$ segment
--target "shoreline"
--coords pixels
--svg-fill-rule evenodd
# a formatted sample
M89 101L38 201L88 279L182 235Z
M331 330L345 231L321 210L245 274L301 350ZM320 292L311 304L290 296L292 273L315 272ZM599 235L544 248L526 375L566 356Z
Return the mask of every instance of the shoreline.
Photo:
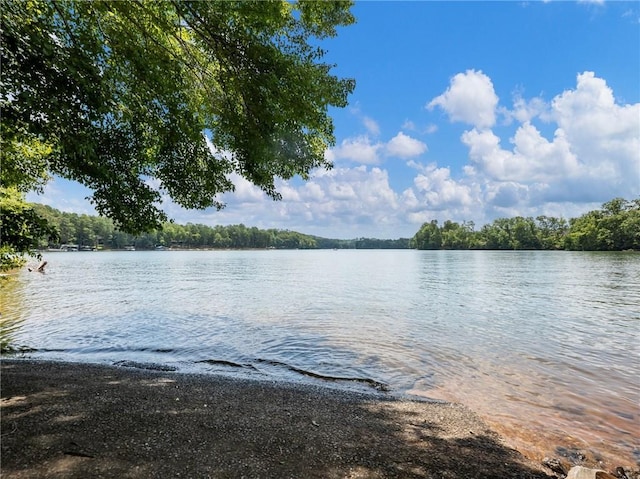
M313 385L110 366L3 358L1 362L2 473L6 478L39 477L289 477L414 477L551 478L542 468L511 448L474 413L463 405L441 402L426 402L390 397L377 393L345 391Z

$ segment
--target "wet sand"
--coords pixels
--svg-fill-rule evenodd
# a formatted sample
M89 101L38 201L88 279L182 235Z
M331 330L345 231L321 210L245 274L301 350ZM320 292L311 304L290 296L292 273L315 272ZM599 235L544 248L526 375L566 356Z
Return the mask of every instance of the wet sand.
M1 366L1 469L3 478L170 477L261 478L517 478L540 479L553 477L509 447L470 410L458 404L399 400L384 395L347 392L326 388L269 381L243 380L211 375L193 375L115 367L53 362L3 360Z

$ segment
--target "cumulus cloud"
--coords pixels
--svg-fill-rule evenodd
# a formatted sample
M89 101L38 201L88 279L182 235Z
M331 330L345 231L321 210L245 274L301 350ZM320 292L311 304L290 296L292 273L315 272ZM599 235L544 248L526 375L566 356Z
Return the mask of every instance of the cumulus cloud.
M528 198L529 193L529 189L527 186L514 182L493 182L488 184L485 193L485 200L491 205L502 208L506 208L513 207L520 204Z
M396 136L389 141L386 145L385 151L387 155L400 158L409 158L418 156L427 151L427 146L426 144L407 135L400 131Z
M222 197L225 203L229 197L235 201L241 203L256 203L262 201L266 196L262 191L262 190L238 174L232 173L229 178L235 186L235 191L232 193L225 193Z
M530 121L537 117L547 118L548 106L546 102L540 97L535 97L529 100L523 98L520 94L516 94L513 101L513 109L511 110L503 109L502 111L508 121L514 119L521 123L529 122Z
M617 196L632 198L640 195L640 104L622 105L616 103L613 92L604 79L598 77L591 71L577 75L576 87L560 93L547 105L541 99L527 100L516 98L512 117L522 122L510 139L510 148L503 147L501 138L491 130L474 128L463 133L460 140L469 148L469 164L464 168L465 180L483 185L483 200L488 211L493 206L504 214L523 214L534 211L540 214L553 204L556 211L559 204L574 205L582 203L590 207ZM531 122L537 115L557 126L551 138L545 138Z
M260 201L250 203L233 193L225 194L226 208L216 213L172 210L177 222L203 222L207 224L232 224L239 223L266 228L286 228L317 235L347 238L362 236L394 238L403 235L413 235L415 226L405 224L399 196L390 185L388 171L380 168L362 165L354 167L338 167L331 170L319 170L314 173L313 178L306 182L280 180L275 184L283 196L282 201L274 202L262 193Z
M361 136L353 138L348 138L342 141L340 145L326 152L324 157L330 161L346 160L361 164L375 165L380 163L384 157L391 157L403 159L418 156L427 151L427 144L400 132L387 143L377 142L373 143L368 136Z
M420 201L420 205L430 210L440 210L463 206L469 206L473 203L471 187L451 178L451 173L449 168L445 167L438 168L434 163L424 168L422 172L415 177L413 190L414 196Z
M559 177L570 177L578 174L579 167L577 158L571 151L570 146L562 130L558 129L552 143L544 138L532 124L528 122L518 128L511 142L514 146L512 151L502 149L499 137L489 130L480 131L473 129L464 133L461 138L462 142L469 147L469 158L477 167L476 171L480 171L492 180L529 182L550 181Z
M585 72L577 76L577 86L575 90L568 90L555 97L552 103L552 116L564 133L573 150L585 166L585 175L594 176L602 181L620 182L621 189L620 194L637 194L640 187L640 103L632 105L617 105L612 91L604 79L597 78L593 72Z
M524 120L510 140L511 148L502 147L500 138L491 130L474 128L463 133L460 140L469 148L470 165L465 170L466 174L497 182L515 182L527 189L536 184L536 194L531 196L532 200L544 201L545 196L568 201L573 197L577 200L598 197L604 200L616 196L635 197L640 191L640 104L630 105L618 105L611 90L603 79L596 77L593 72L585 72L578 75L576 88L559 93L547 106L538 105L533 109L558 125L551 140L546 139L529 120L534 114L522 114L522 105L532 103L515 101L514 117ZM489 198L505 197L498 195Z
M277 180L276 185L284 199L275 203L252 184L237 175L231 176L237 190L220 196L227 206L223 211L185 211L169 201L163 205L177 222L199 222L212 225L242 223L263 228L286 228L317 235L347 238L366 236L394 238L412 236L422 222L434 219L471 220L481 224L498 216L524 215L576 216L616 196L635 199L640 193L640 104L619 104L605 80L588 71L577 75L575 85L561 92L547 102L537 97L527 99L522 95L515 96L511 108L501 107L514 124L493 129L498 105L491 80L482 73L472 70L454 77L448 90L429 104L443 108L453 120L466 122L472 126L461 128L460 142L467 148L467 163L460 172L434 162L424 163L428 145L407 134L409 124L387 141L365 135L344 140L335 148L326 152L327 158L336 160L336 169L315 171L308 182ZM63 203L57 179L45 189L45 202L57 208L80 212L75 205ZM379 165L388 157L407 160L393 164L410 171L403 186L398 187L398 178L390 179L390 171ZM471 89L486 100L464 106L460 101ZM539 119L549 127L542 132Z
M427 108L431 110L438 106L447 113L451 121L460 121L470 124L479 129L492 127L496 120L496 109L499 100L495 93L491 79L481 71L468 70L464 73L459 73L452 78L448 89L441 95L428 102Z
M336 147L330 150L328 154L331 161L343 159L363 164L376 164L380 162L380 158L379 151L383 148L383 144L377 142L373 143L367 135L353 138L348 138L344 140Z
M349 209L360 210L366 206L384 206L383 210L389 207L396 207L396 196L389 184L388 171L377 167L369 169L364 165L353 168L339 168L327 171L323 170L318 172L312 181L321 186L326 193L326 201L330 202L338 200L350 200L357 199L359 203L349 204ZM349 191L350 195L344 195L344 191Z
M351 231L353 237L365 235L376 236L396 237L401 228L401 218L398 214L399 208L398 196L390 186L388 172L380 168L361 165L353 168L341 167L330 170L319 170L310 181L298 187L299 197L294 201L280 202L281 212L291 225L302 221L306 225L299 230L311 233L321 233L314 228L322 229L328 225L343 232L339 236L348 238Z

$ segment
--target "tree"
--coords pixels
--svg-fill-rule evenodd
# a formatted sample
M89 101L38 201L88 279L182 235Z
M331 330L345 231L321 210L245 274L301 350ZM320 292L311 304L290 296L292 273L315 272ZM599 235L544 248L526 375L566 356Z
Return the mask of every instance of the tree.
M474 222L464 222L461 226L459 223L446 220L441 229L441 234L442 240L441 247L444 249L470 249L475 247L474 240L474 234L473 230L474 226Z
M640 250L640 198L627 203L624 218L620 225L624 239L622 246L622 249L627 249Z
M561 249L568 230L568 224L566 220L562 218L549 217L544 215L536 217L537 227L537 234L539 243L542 249Z
M566 249L583 250L613 250L640 249L640 199L629 201L620 198L616 198L603 204L601 210L590 211L581 216L570 221L570 228L565 240Z
M628 241L625 229L623 225L631 209L628 202L622 198L616 198L602 205L603 217L600 219L598 237L601 249L614 250L621 250L626 248Z
M414 236L411 241L411 246L418 249L440 249L442 243L441 232L438 226L437 220L433 220L429 223L424 223L419 230Z
M17 190L0 188L0 235L2 241L0 245L0 273L23 265L25 261L25 254L33 253L41 238L51 239L57 237L57 231L51 226L47 220L40 217L31 205L25 202L23 196Z
M490 224L484 225L481 229L480 233L483 239L483 247L487 249L513 249L511 226L511 221L506 218L497 218Z
M324 157L324 150L335 142L328 107L344 107L355 81L331 75L332 66L323 62L324 51L316 46L319 40L336 35L336 28L354 23L349 1L201 1L174 0L163 2L148 0L129 1L33 0L21 2L1 0L2 126L1 186L27 189L42 185L49 173L80 182L94 191L91 200L99 213L112 218L119 229L133 234L161 227L167 215L158 207L164 193L186 208L223 207L218 195L235 188L228 175L235 173L251 181L274 199L280 199L274 183L275 178L307 177L313 168L331 166Z
M512 241L513 249L540 249L541 245L537 231L537 227L532 217L524 217L518 216L510 220L512 226Z

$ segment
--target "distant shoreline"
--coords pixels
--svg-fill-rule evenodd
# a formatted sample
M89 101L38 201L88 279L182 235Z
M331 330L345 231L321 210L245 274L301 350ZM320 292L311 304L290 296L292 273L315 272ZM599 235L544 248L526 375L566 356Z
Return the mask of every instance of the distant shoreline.
M445 249L423 250L412 248L322 248L276 248L272 247L266 248L227 248L205 247L190 247L186 248L174 247L161 248L163 249L151 248L120 249L110 248L96 248L91 250L77 251L72 251L53 248L36 250L39 254L50 253L71 252L75 253L96 252L152 252L156 251L169 252L192 251L302 251L326 251L330 250L345 251L412 251L430 252L441 251L490 252L501 252L508 253L519 252L582 253L598 253L617 254L640 253L640 250L630 249L618 251L584 250L586 251L569 250L519 249Z

